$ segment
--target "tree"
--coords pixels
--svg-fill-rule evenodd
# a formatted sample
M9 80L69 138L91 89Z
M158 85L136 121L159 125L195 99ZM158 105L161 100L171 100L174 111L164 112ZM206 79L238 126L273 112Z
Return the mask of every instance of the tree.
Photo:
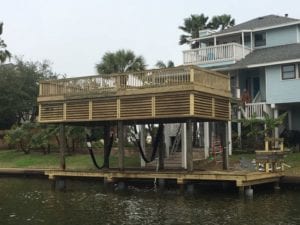
M156 67L160 69L167 68L171 68L175 66L173 61L169 60L166 65L162 60L158 60L156 64L155 65Z
M184 20L184 24L183 26L179 26L179 29L185 32L186 34L181 35L180 38L179 44L181 45L186 44L190 44L190 39L200 38L199 37L199 31L207 28L207 22L209 17L207 17L203 14L198 15L196 14L192 14L189 18L185 18ZM191 47L192 49L197 48L199 48L199 41L194 41L191 45Z
M248 141L249 146L253 148L253 150L260 148L261 148L264 142L262 141L265 137L272 138L274 137L274 132L275 128L279 126L284 122L285 118L287 115L287 113L282 113L279 117L275 118L271 117L270 115L265 112L264 113L264 118L260 119L261 118L257 118L255 114L250 118L245 118L241 120L242 124L245 129L246 134Z
M37 114L37 107L38 85L40 80L45 79L53 78L57 76L52 72L48 61L41 62L26 62L21 59L16 59L14 64L6 64L0 65L0 129L8 129L15 123L19 124L23 121L29 120L34 121Z
M199 48L200 46L200 42L198 41L194 41L191 43L191 39L195 39L199 38L199 32L200 30L209 29L217 29L221 26L222 31L226 28L235 24L235 20L230 16L232 15L225 14L218 16L214 16L210 22L208 24L208 21L209 17L207 17L203 14L198 15L196 14L192 14L189 18L185 18L184 20L184 24L183 26L179 26L179 30L180 29L186 33L186 34L181 35L180 38L179 44L181 45L186 44L191 44L191 49Z
M235 19L234 19L230 16L232 15L225 14L218 16L214 16L211 20L207 26L212 29L219 29L221 25L221 30L223 30L227 28L235 25Z
M141 56L136 56L133 51L121 49L122 50L119 50L114 53L110 52L106 52L99 63L96 64L96 69L99 74L100 74L123 73L127 71L140 71L144 70L146 66L144 58Z
M144 58L141 56L136 56L133 51L121 49L114 53L110 52L105 53L100 62L96 64L96 69L99 74L103 74L122 73L130 71L143 71L146 67ZM110 146L110 124L108 123L104 125L103 137L104 135L104 167L109 167L109 158L111 150L109 146ZM124 77L125 81L121 82L126 84L127 77Z
M0 37L0 64L5 62L6 60L11 58L11 53L6 49L7 45L5 44L4 39L3 41ZM4 23L0 22L0 35L2 35L3 31L3 24Z

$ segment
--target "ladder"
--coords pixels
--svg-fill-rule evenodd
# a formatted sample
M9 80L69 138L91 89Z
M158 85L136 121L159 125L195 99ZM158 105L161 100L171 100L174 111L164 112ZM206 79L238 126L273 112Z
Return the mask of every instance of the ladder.
M180 143L181 139L182 125L180 124L176 133L176 136L173 144L171 149L171 153L173 153L177 151Z
M223 162L223 156L222 158L223 148L221 142L220 137L213 136L211 142L211 148L210 155L213 159L216 162L214 163L219 163Z

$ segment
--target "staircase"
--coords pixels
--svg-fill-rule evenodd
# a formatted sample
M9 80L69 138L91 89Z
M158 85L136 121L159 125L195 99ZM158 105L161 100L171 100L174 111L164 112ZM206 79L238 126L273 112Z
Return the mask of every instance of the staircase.
M173 152L173 153L169 155L169 158L165 158L164 161L164 167L169 169L170 168L181 168L182 163L181 154L183 153L179 152ZM157 168L158 162L158 158L152 162L146 164L146 168L150 168L154 169Z
M244 118L249 119L253 117L260 119L263 119L264 117L264 113L270 114L271 112L270 106L268 105L264 102L260 102L256 103L246 103L244 108L242 107L240 107L241 112Z

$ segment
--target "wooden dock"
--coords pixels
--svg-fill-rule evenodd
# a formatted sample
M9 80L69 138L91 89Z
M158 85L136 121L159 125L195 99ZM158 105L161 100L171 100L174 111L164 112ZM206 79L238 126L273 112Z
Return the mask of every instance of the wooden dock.
M192 172L173 170L160 171L130 170L118 171L120 170L110 170L90 172L84 171L74 171L68 170L64 171L60 170L49 170L45 171L45 175L49 177L49 179L64 178L76 177L77 178L81 177L88 178L104 178L108 182L116 182L121 179L124 180L136 179L134 180L156 179L175 180L178 184L182 184L190 182L212 181L227 182L235 182L236 187L244 187L261 184L279 182L282 175L281 173L248 172L246 171L192 171Z

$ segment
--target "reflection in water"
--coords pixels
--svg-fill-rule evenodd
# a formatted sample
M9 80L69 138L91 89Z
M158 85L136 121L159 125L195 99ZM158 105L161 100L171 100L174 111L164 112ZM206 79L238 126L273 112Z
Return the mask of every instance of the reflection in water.
M232 225L249 224L267 225L272 224L300 224L300 195L295 191L282 191L278 193L255 193L255 197L251 201L239 198L237 194L220 193L216 191L196 193L192 196L185 196L173 190L160 193L147 189L131 189L125 192L114 193L105 191L99 182L89 182L67 181L67 192L51 192L49 180L6 178L0 178L0 224L10 225L29 224L35 225L40 224L55 225L63 224L82 225L107 224L131 224L135 225L148 224L164 225L169 224L212 224L228 224Z

